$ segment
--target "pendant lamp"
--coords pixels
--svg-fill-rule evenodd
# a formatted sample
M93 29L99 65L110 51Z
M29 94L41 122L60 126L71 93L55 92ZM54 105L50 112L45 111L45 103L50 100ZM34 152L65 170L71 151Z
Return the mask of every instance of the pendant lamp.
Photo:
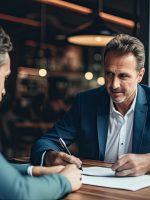
M113 38L114 34L113 32L112 34L112 30L110 30L102 19L99 14L102 9L102 0L97 0L97 3L96 8L93 13L91 17L92 19L88 22L84 24L79 26L74 32L69 35L68 34L67 41L70 43L83 46L104 46Z

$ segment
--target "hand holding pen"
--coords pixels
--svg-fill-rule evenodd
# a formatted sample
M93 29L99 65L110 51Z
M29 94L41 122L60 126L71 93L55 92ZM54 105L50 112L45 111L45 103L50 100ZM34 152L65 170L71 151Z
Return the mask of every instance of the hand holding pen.
M74 164L79 168L80 168L82 163L80 159L72 155L71 154L67 147L65 143L62 139L60 140L59 138L59 143L61 143L61 145L63 148L63 152L53 151L55 150L49 150L45 153L44 160L44 162L43 160L45 166L51 166L62 165L64 166L68 164Z
M70 164L71 162L71 158L75 157L73 156L72 155L66 145L63 139L61 138L59 138L59 142L63 148L66 153L70 156L71 156L69 160L68 161ZM79 167L80 170L82 170L82 167Z

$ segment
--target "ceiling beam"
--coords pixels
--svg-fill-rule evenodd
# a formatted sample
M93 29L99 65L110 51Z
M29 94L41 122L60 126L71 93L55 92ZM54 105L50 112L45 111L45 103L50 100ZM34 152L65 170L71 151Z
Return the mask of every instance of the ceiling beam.
M64 1L65 0L35 0L41 3L46 4L52 5L63 8L68 9L72 11L77 12L81 14L85 14L87 15L92 13L92 9L82 6L72 3Z
M105 20L106 21L107 21L117 24L122 25L129 28L134 28L135 26L135 22L132 20L127 19L112 15L104 12L100 12L99 14L101 18Z
M25 18L17 17L14 16L1 13L0 14L0 19L3 20L9 21L13 22L27 25L35 27L40 27L41 26L41 22Z

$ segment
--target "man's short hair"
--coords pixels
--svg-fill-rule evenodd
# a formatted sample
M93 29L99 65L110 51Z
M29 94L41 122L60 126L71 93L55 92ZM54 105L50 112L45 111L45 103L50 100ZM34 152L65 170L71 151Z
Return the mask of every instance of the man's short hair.
M11 51L12 49L12 43L11 43L9 35L5 33L5 32L1 26L0 29L0 66L4 64L5 60L5 53Z
M106 45L104 53L104 62L105 64L105 59L107 54L110 52L116 52L117 54L124 55L130 53L131 53L135 56L137 64L137 70L139 70L144 67L145 61L145 52L143 43L137 38L135 37L133 37L127 34L119 34L116 36Z

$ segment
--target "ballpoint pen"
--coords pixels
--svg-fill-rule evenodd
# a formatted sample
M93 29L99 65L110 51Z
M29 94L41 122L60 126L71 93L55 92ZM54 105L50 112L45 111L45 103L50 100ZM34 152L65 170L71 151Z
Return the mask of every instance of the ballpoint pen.
M59 142L65 151L66 151L68 155L72 155L66 145L63 139L61 138L59 138ZM82 167L78 168L83 171Z

